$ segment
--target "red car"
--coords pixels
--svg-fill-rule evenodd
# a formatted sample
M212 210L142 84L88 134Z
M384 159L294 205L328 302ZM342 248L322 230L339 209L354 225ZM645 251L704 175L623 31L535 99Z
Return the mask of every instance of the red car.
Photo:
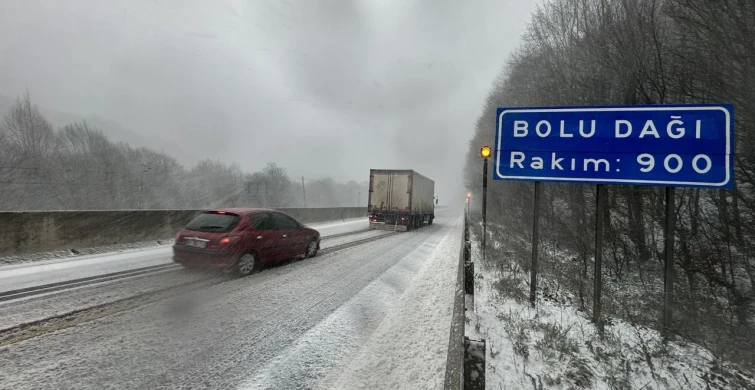
M242 276L250 275L261 263L270 264L299 256L314 257L319 250L320 238L319 232L305 226L286 214L275 210L263 209L242 209L238 208L204 212L195 217L187 226L178 233L173 247L174 261L188 267L206 267L220 269L234 269Z

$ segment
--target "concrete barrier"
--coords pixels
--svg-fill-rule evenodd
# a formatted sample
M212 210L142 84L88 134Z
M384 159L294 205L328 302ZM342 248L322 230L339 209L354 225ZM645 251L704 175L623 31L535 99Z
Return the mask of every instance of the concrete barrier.
M277 210L282 211L293 217L299 221L305 223L321 222L326 221L347 219L351 218L366 217L367 213L366 207L344 207L340 208L282 208Z
M19 255L23 254L131 243L172 237L201 210L126 210L122 211L51 211L29 212L0 212L0 256ZM344 208L283 208L279 210L287 213L301 222L308 223L362 217L366 215L366 208L358 207Z

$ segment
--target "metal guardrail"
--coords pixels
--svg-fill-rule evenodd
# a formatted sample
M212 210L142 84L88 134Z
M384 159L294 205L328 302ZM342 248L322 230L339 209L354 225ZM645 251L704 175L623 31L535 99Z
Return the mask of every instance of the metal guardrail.
M450 331L446 373L444 386L445 390L485 389L485 363L486 345L485 340L472 340L465 336L466 303L467 295L474 297L474 264L471 260L471 246L468 220L465 214L462 242L457 273L456 288L454 306ZM474 376L473 371L477 372Z
M467 245L468 233L468 227L466 218L465 216L464 227L464 232L460 238L462 242L458 265L454 305L450 333L444 389L449 390L460 390L464 389L464 380L465 328L465 270L464 265L465 261L468 257Z

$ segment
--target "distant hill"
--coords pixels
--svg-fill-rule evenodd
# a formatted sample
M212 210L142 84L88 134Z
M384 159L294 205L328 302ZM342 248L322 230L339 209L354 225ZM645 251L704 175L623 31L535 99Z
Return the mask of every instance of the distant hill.
M163 151L176 158L183 163L194 163L198 159L186 152L174 143L163 139L157 136L143 136L134 131L129 129L114 121L95 116L87 117L75 114L63 112L38 105L40 111L45 117L56 129L76 121L86 121L91 125L99 129L113 142L123 142L135 147L147 147L159 151ZM9 97L0 93L0 121L7 114L12 106L16 101L16 97Z

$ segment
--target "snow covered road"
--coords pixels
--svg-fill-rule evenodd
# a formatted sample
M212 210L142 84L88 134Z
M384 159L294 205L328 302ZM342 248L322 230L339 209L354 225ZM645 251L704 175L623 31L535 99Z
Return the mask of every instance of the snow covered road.
M170 245L162 245L148 248L128 250L114 253L107 253L70 258L27 263L0 267L0 293L15 290L89 277L138 269L153 266L172 263L172 249ZM318 223L308 225L318 230L323 238L336 235L368 229L368 223L365 218Z
M0 345L0 388L271 388L349 387L343 384L355 381L381 387L374 376L369 378L367 367L373 362L386 361L377 372L387 375L403 374L410 384L424 383L433 388L444 363L454 285L447 286L446 271L450 267L450 279L454 279L460 239L460 219L451 213L437 217L435 224L416 231L385 237L380 240L267 270L244 279L229 279L174 298L145 303L74 326L68 326L20 341ZM158 283L169 274L138 279L140 283ZM199 276L187 272L185 277Z

